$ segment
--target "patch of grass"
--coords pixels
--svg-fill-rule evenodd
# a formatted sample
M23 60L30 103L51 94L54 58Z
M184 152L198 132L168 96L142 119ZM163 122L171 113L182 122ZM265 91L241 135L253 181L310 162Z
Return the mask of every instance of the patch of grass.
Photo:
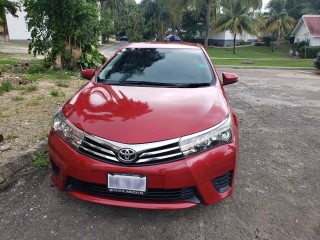
M71 73L62 72L60 71L49 70L43 73L38 73L30 74L24 77L24 79L29 81L33 82L37 81L41 79L57 79L61 80L66 79L70 79L75 74ZM61 82L62 87L67 87L69 86L65 84ZM61 81L57 82L60 83L60 82Z
M38 86L36 85L30 85L26 87L25 90L27 92L32 92L37 90L38 88Z
M11 99L14 101L20 101L24 100L24 98L20 96L15 96Z
M232 48L209 48L208 53L212 60L215 65L221 65L244 66L258 66L281 67L313 67L313 59L294 59L289 56L290 45L275 46L275 52L271 52L271 47L263 46L256 46L240 47L236 48L236 54L232 54ZM242 62L252 62L252 64L246 64Z
M28 105L26 106L36 106L40 105L40 101L34 99L26 104Z
M39 139L39 141L42 141L48 138L48 133L44 132L46 133L42 133L37 136Z
M233 54L233 49L231 48L209 48L207 51L210 57L217 58L229 58L236 59L234 58L254 59L258 59L273 58L271 59L280 58L288 58L288 55L290 50L290 46L288 45L283 45L279 46L276 46L274 52L271 51L271 47L263 46L257 46L237 47L236 50L236 54Z
M52 97L58 97L59 95L59 91L55 90L51 90L51 93L50 93Z
M38 168L43 168L49 166L50 162L49 159L48 154L47 152L36 153L36 158L33 160L32 165Z
M243 62L247 60L239 59L213 59L212 61L214 65L221 65L242 66L259 66L280 67L313 67L313 60L311 59L296 59L295 60L289 59L251 59L249 60L253 63L251 64L244 64Z
M0 118L6 118L10 117L10 115L0 112Z
M44 77L44 76L43 74L35 73L36 74L31 74L24 77L24 79L31 82L35 82Z
M39 96L35 99L40 101L45 99L45 97L43 96Z
M49 73L48 76L49 79L69 79L73 76L75 75L72 73L65 72L59 71L53 71Z
M47 69L44 65L43 62L36 62L36 63L30 66L27 70L28 73L31 74L39 73L43 73L47 71Z
M0 59L0 65L14 65L18 63L16 60L10 59Z
M60 87L68 88L69 86L67 82L60 80L54 84L57 86Z
M26 89L26 87L24 86L16 86L15 89L16 90L22 91Z
M18 138L18 136L8 133L5 137L6 140L9 140Z
M3 83L2 81L0 88L0 92L8 92L13 89L13 86L11 82L9 81L4 81Z

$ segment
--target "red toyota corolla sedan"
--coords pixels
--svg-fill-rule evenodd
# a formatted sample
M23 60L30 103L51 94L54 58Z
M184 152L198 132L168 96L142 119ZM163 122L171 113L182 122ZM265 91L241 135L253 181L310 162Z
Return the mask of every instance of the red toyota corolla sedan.
M202 45L181 43L133 43L122 48L97 72L91 69L82 71L82 76L91 80L70 99L55 116L52 129L49 136L49 154L53 172L52 179L58 189L65 190L74 197L91 202L116 206L151 209L183 209L202 203L207 205L215 203L231 195L233 191L238 151L238 122L226 99L223 85L236 82L238 78L235 74L223 73L223 80L221 82Z

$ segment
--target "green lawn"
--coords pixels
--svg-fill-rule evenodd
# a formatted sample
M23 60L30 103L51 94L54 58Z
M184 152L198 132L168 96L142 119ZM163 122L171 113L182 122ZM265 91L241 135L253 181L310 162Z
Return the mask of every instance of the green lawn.
M236 54L233 54L233 48L209 48L207 52L215 65L224 65L247 66L267 66L290 67L313 67L313 59L294 59L289 56L289 52L290 46L285 45L275 47L275 52L271 52L271 47L261 46L256 46L240 47L236 48ZM253 64L248 64L248 62L251 63Z
M212 59L213 64L215 65L219 65L240 66L260 66L281 67L308 67L313 68L313 59L262 59L258 59L254 60L250 59L250 61L254 64L246 64L242 62L247 61L249 60L237 59Z

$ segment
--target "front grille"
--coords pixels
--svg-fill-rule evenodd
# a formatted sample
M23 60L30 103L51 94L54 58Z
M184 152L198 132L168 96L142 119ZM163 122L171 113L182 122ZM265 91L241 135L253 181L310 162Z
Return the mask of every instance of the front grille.
M157 162L170 161L180 159L184 156L180 150L180 148L179 143L173 143L175 144L171 144L151 149L144 151L143 152L138 154L138 159L137 163L143 163L151 161Z
M81 150L79 151L83 153L86 155L105 162L119 162L117 158L115 153L111 147L104 145L90 138L86 137L85 137L82 142L79 149Z
M197 192L195 187L190 187L175 189L155 189L151 188L147 189L147 195L136 195L120 193L109 192L106 184L100 184L90 183L82 181L69 177L67 181L66 188L67 191L78 191L93 195L105 197L117 198L130 199L140 200L157 201L171 201L186 200L191 201L196 203L200 203L200 202L197 196Z
M232 172L229 172L219 177L212 180L212 182L214 186L219 193L223 193L229 190L231 187Z
M142 165L154 164L168 162L183 159L184 157L180 149L179 142L177 139L164 141L160 142L141 144L135 144L129 145L106 140L92 135L86 135L83 140L79 148L79 152L87 156L103 162L107 162L120 165L129 165L133 166ZM137 157L134 162L126 163L119 161L118 156L118 151L123 148L127 148L135 150L137 153Z
M51 160L51 165L54 176L58 177L56 176L58 176L60 172L60 168L54 163L55 162Z

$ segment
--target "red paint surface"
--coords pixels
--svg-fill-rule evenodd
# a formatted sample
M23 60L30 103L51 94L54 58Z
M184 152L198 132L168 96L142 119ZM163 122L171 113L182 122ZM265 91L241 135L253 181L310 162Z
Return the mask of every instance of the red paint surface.
M117 142L131 144L153 142L180 137L201 131L217 124L224 120L230 111L222 85L206 53L205 53L212 68L217 80L214 86L199 88L171 88L120 86L111 86L89 82L63 106L63 115L77 127L97 136ZM115 172L147 175L147 188L156 188L172 189L195 186L198 192L202 204L213 204L231 195L233 191L233 186L238 150L238 123L236 117L232 112L233 120L233 143L217 147L179 161L153 165L132 167L115 165L98 161L85 156L72 149L58 136L52 131L49 136L49 157L61 169L58 177L52 176L53 183L61 190L65 190L66 181L68 176L83 181L100 184L106 184L106 177L108 172ZM185 201L173 202L157 202L128 200L95 196L74 191L70 191L71 195L84 200L109 205L128 207L155 209L178 209L192 207L195 203ZM211 180L224 174L233 171L232 188L222 194L218 193L212 185ZM130 47L141 47L190 48L203 48L196 44L166 43L140 43L130 45Z

